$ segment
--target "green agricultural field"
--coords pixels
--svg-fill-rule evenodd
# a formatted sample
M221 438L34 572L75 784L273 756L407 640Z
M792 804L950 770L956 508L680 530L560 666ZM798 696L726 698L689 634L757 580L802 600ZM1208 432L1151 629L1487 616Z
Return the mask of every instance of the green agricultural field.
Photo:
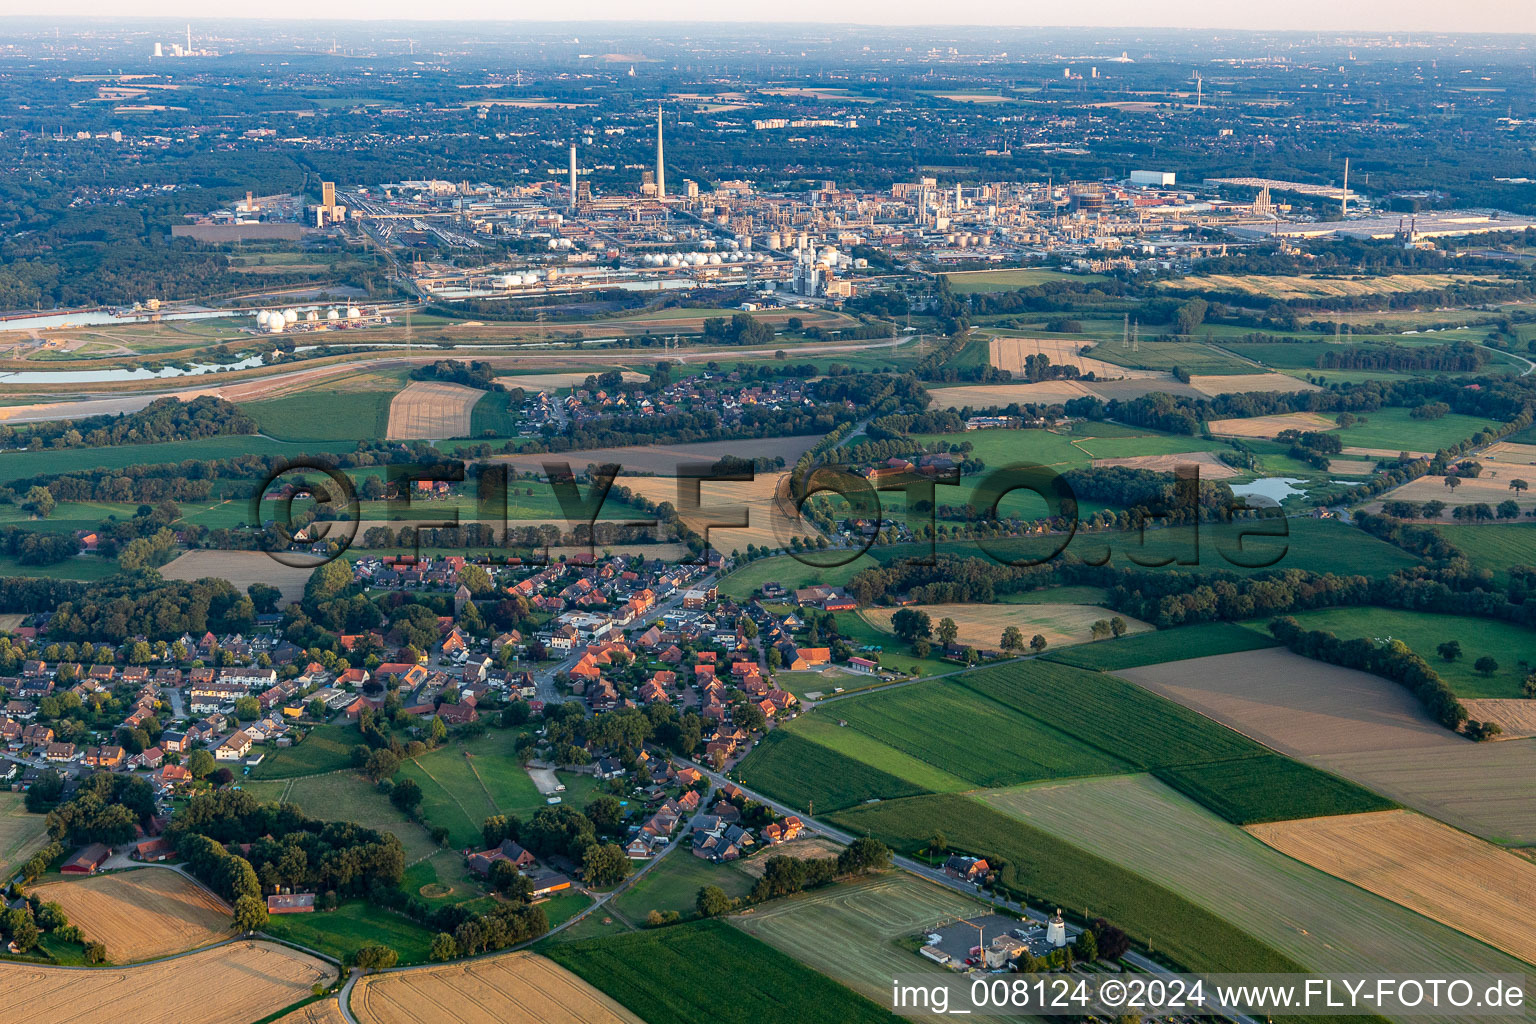
M1296 972L1301 966L1218 915L1199 907L1186 898L1030 824L963 795L933 795L889 801L838 812L830 820L853 833L870 834L908 856L920 856L933 834L942 832L952 850L983 856L998 865L1001 885L1036 907L1060 907L1080 920L1104 916L1126 931L1132 938L1193 971ZM1155 822L1127 821L1127 827L1155 827Z
M723 921L707 921L571 943L553 944L539 950L648 1021L670 1024L762 1024L766 1021L792 1021L796 1024L895 1024L899 1019L885 1009Z
M666 854L663 860L619 896L611 906L631 922L640 926L651 911L675 911L685 917L694 914L698 889L708 886L717 886L733 898L745 897L756 880L736 866L714 864L694 856L685 848Z
M978 786L1006 785L1033 780L1110 773L1124 770L1124 764L1111 755L1068 737L1042 722L982 696L982 692L944 682L929 682L840 701L828 709L852 728Z
M334 911L318 911L313 913L273 915L264 930L274 937L308 947L342 960L366 946L382 944L396 950L401 964L427 962L434 933L411 919L361 900L350 900Z
M1141 456L1170 455L1201 451L1231 451L1230 446L1224 442L1199 437L1157 434L1131 437L1086 437L1075 443L1095 459L1121 458Z
M749 562L732 572L721 581L718 588L721 595L739 601L746 601L759 588L768 582L778 582L790 590L819 583L842 586L860 569L873 567L879 563L867 555L862 555L846 565L828 569L811 566L789 555L780 555Z
M943 792L970 788L970 783L925 761L898 750L854 728L839 725L839 708L857 698L828 703L812 712L801 715L775 729L775 735L780 732L812 742L897 779L922 791ZM740 781L756 788L753 774L743 774Z
M1281 956L1315 971L1381 973L1441 970L1472 973L1520 970L1514 959L1434 921L1280 854L1143 775L992 793L986 799L1021 828L1049 834L1051 840L1094 855L1193 905ZM1096 911L1102 909L1092 890L1104 877L1094 871L1083 874L1084 894ZM1019 845L1031 866L1053 860L1042 848ZM1214 943L1203 947L1226 967L1240 963ZM1167 939L1155 944L1160 951L1174 952ZM1195 935L1185 941L1203 943L1210 937ZM1106 916L1125 927L1127 923L1112 912ZM953 844L957 833L945 828Z
M295 442L376 440L386 437L392 391L333 391L318 387L289 396L241 404L241 408L256 420L262 433L273 437Z
M1536 662L1536 632L1520 625L1497 620L1375 607L1329 608L1298 613L1295 617L1305 628L1329 631L1342 638L1399 639L1427 661L1460 698L1499 698L1522 697L1521 684ZM1437 651L1439 644L1452 640L1459 641L1463 655L1449 663ZM1474 668L1477 659L1490 655L1499 665L1491 675L1485 675ZM1266 632L1269 619L1247 622L1248 628Z
M28 813L24 807L22 794L0 790L0 878L10 878L10 870L25 862L34 852L46 843L46 815Z
M81 472L97 469L119 469L133 465L173 464L188 460L207 460L252 455L297 455L305 453L345 452L355 449L354 444L296 444L257 435L227 435L187 441L136 445L129 444L105 447L0 453L0 484L40 475Z
M351 767L351 749L363 741L360 731L352 724L339 722L312 728L297 745L272 751L250 773L251 779L284 779L333 771Z
M776 799L806 811L814 804L818 812L837 810L870 800L922 794L925 789L781 727L771 731L737 768L734 774L743 784L770 794Z
M1440 448L1463 440L1484 429L1497 429L1501 424L1495 421L1452 413L1438 419L1424 420L1411 418L1409 409L1398 407L1386 407L1363 414L1364 422L1331 432L1347 447L1359 447L1397 451L1405 450L1433 452Z
M1157 342L1142 340L1134 352L1117 339L1104 341L1094 346L1089 355L1093 358L1131 368L1168 371L1176 367L1195 375L1219 375L1261 373L1263 369L1199 341Z
M119 570L115 560L93 555L79 555L62 562L43 566L23 565L12 556L0 556L0 577L32 577L90 582L102 580L115 575Z
M294 803L310 816L328 821L348 821L397 836L404 847L405 860L408 864L432 855L439 850L422 826L411 821L374 786L360 775L349 771L337 771L314 776L243 783L242 788L263 800Z
M1490 570L1501 584L1507 582L1509 567L1517 565L1536 565L1536 524L1489 524L1480 526L1464 525L1450 525L1435 527L1441 536L1466 554L1474 568Z
M503 437L516 435L521 420L518 409L510 404L511 395L507 392L491 391L481 398L471 410L471 436L477 438L488 436Z
M1368 812L1392 809L1398 805L1357 784L1283 756L1272 753L1225 761L1158 769L1152 772L1157 778L1235 825ZM1275 800L1276 791L1288 795L1282 800Z
M829 887L762 906L732 920L737 927L874 1000L888 1001L892 977L899 975L946 975L949 970L925 960L903 942L944 921L989 913L987 906L952 890L898 871ZM967 1020L996 1021L1007 1018L971 1016Z
M984 669L957 677L958 683L1026 716L1033 716L1085 744L1096 746L1135 766L1147 768L1192 764L1249 756L1266 749L1232 730L1131 683L1106 675L1036 659Z
M1018 268L1011 269L957 272L946 274L951 289L955 294L964 295L986 292L1010 291L1042 284L1066 281L1084 281L1103 280L1103 276L1071 274L1051 270Z
M1231 623L1212 623L1158 631L1119 638L1109 643L1094 643L1046 653L1045 659L1080 668L1112 671L1202 656L1236 653L1275 645L1272 639Z

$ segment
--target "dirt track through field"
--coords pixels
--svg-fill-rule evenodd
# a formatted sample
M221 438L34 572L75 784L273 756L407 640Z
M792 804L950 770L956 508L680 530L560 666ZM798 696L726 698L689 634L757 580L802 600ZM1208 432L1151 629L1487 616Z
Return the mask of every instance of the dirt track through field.
M544 957L521 952L469 962L365 977L356 984L352 996L352 1012L362 1024L522 1024L642 1024L641 1020L612 999Z
M1247 832L1287 855L1479 939L1532 963L1536 961L1536 864L1431 819L1406 811L1384 811L1249 826Z
M1516 845L1536 843L1536 739L1493 743L1474 743L1429 719L1407 689L1376 676L1308 659L1279 648L1130 668L1116 673L1286 753L1351 779L1401 803L1492 841Z
M99 1024L104 1021L122 1021L134 1024L250 1024L309 995L313 983L329 984L336 976L335 969L314 957L273 943L255 941L234 943L174 960L138 967L100 969L88 972L0 962L0 1020L7 1024Z
M172 870L148 867L130 871L50 883L32 890L43 900L59 903L71 923L80 927L86 938L104 942L114 963L131 963L208 945L228 938L231 910L209 891Z

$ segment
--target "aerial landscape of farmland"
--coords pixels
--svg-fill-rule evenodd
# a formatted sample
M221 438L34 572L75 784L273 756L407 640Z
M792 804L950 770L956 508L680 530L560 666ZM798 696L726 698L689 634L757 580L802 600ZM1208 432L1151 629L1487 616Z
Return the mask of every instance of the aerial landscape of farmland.
M1094 1024L1398 1024L1536 1020L1536 384L1536 16L1519 4L1051 5L739 5L728 10L425 8L384 0L224 11L151 0L67 0L0 23L0 1024L820 1024L1067 1019Z

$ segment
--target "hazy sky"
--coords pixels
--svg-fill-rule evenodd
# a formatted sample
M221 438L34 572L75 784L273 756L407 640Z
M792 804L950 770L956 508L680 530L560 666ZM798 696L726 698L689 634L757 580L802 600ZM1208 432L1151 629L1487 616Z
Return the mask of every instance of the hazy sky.
M1285 30L1342 30L1536 33L1536 4L1529 0L1271 0L1265 4L1237 0L1099 0L1093 3L1031 0L946 0L942 4L915 0L749 0L705 6L697 3L643 4L628 0L583 0L579 3L539 5L491 0L465 0L436 6L413 0L266 0L254 6L210 5L204 0L55 0L26 12L32 15L129 17L133 16L295 18L350 18L384 20L609 20L833 22L879 25L948 23L970 25L1132 27L1199 27Z

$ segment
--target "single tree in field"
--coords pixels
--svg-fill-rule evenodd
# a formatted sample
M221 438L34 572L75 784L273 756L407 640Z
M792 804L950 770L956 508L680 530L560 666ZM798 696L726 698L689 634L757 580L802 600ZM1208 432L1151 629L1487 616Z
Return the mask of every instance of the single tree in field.
M1104 638L1110 635L1111 629L1109 621L1104 619L1100 619L1092 623L1090 627L1091 638L1096 641Z
M1527 481L1521 478L1514 478L1509 481L1508 488L1518 494L1530 488Z
M247 934L258 931L268 924L268 913L265 901L258 897L243 894L234 901L232 930Z
M1522 693L1527 698L1536 699L1536 672L1526 676L1522 684Z
M1444 485L1453 491L1460 485L1460 481L1458 477L1453 475L1447 475L1444 479Z
M1453 662L1462 656L1462 650L1458 640L1450 640L1437 645L1437 653L1447 662Z
M1014 626L1008 626L1003 630L1000 643L1001 647L1005 652L1014 653L1024 648L1026 643L1021 630Z
M947 852L948 846L947 836L941 831L936 831L929 840L928 845L928 851L930 855L941 855Z
M940 644L946 646L954 643L958 635L958 626L952 618L947 617L940 619L935 635Z
M1046 649L1048 642L1044 636L1040 634L1034 634L1029 643L1030 650L1037 655Z
M1498 671L1499 666L1497 661L1492 657L1488 655L1480 656L1475 662L1474 665L1475 670L1485 677L1490 677Z
M720 886L702 886L696 893L695 909L700 916L706 918L719 917L730 912L734 906L734 901Z
M1118 638L1123 636L1128 630L1128 626L1123 617L1117 615L1112 618L1109 623L1110 629L1114 637Z

